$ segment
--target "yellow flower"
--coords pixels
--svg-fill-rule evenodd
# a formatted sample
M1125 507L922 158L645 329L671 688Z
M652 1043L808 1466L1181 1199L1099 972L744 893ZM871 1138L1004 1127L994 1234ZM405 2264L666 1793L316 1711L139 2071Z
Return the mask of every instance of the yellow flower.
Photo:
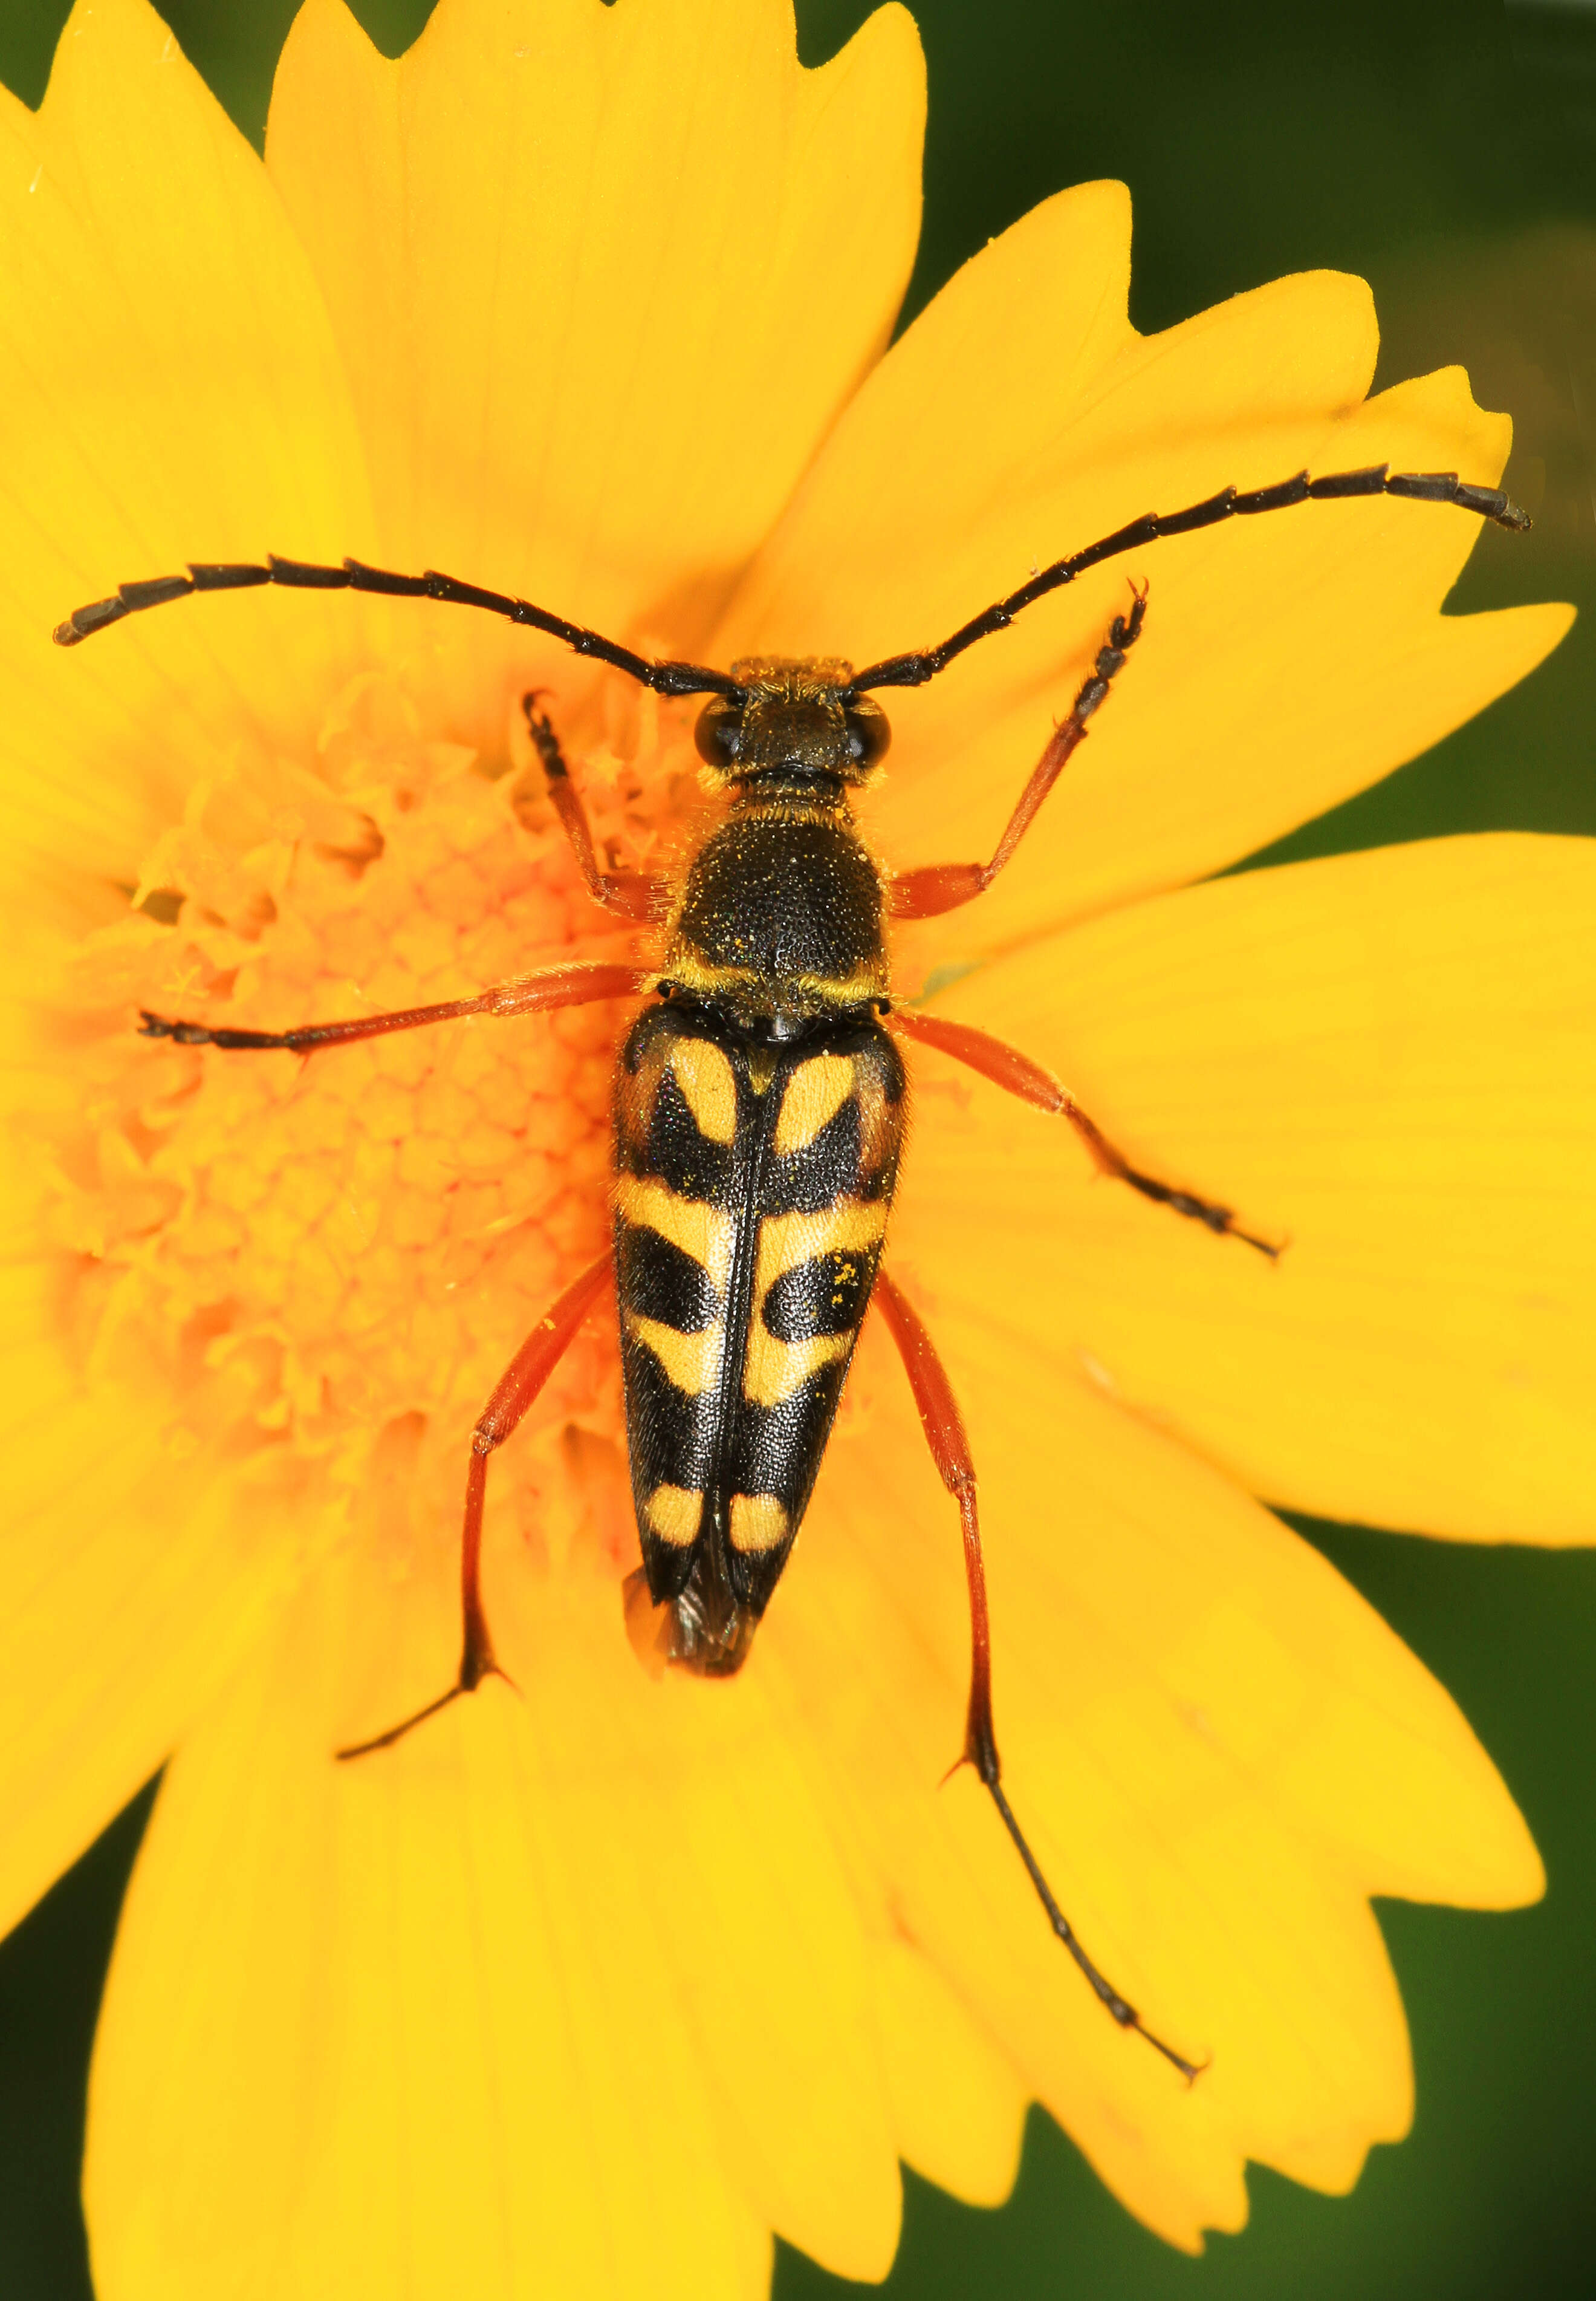
M1073 1135L920 1051L915 1128L890 1252L946 1354L982 1470L1005 1777L1065 1909L1149 2024L1209 2064L1194 2088L1106 2019L1051 1937L978 1781L956 1778L968 1647L957 1527L890 1352L869 1329L803 1538L743 1675L723 1685L641 1672L623 1636L617 1586L635 1560L612 1335L592 1326L494 1472L487 1603L510 1673L377 1758L330 1761L448 1683L466 1438L513 1348L606 1236L607 1072L620 1010L453 1026L296 1060L152 1044L131 1028L138 1006L263 1027L457 995L542 963L645 948L589 905L526 752L518 698L545 689L610 853L658 868L703 818L687 718L535 635L446 607L253 591L175 606L66 655L51 624L122 577L275 551L451 572L530 597L653 652L888 654L945 632L1044 562L1152 506L1372 462L1494 479L1508 434L1452 370L1366 401L1376 338L1366 291L1333 274L1289 279L1147 339L1128 327L1126 196L1097 184L1051 199L974 260L883 356L915 244L923 86L910 20L890 5L823 71L798 70L785 0L447 0L400 64L380 61L337 0L307 0L282 61L263 169L140 0L79 0L42 113L0 110L6 927L6 1513L0 1544L0 1901L9 1922L170 1757L118 1941L93 2077L86 2196L102 2295L756 2295L777 2231L844 2274L880 2277L897 2241L899 2157L968 2199L1006 2194L1027 2099L1043 2101L1134 2212L1181 2246L1244 2219L1246 2158L1335 2191L1410 2115L1408 2042L1371 1894L1505 1906L1540 1890L1527 1832L1457 1709L1365 1604L1254 1499L1469 1539L1589 1539L1592 849L1579 840L1463 838L1194 884L1408 758L1528 671L1567 626L1560 608L1442 617L1475 525L1450 508L1375 499L1233 523L1100 568L891 707L897 741L868 829L894 867L984 855L1136 574L1153 587L1139 648L1014 864L980 903L901 935L896 980L1050 1063L1131 1153L1292 1241L1278 1267L1094 1176Z

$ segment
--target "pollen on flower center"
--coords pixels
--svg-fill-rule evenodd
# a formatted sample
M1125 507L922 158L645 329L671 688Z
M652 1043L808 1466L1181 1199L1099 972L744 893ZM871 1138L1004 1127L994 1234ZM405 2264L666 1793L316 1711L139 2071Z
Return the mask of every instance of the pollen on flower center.
M104 1018L77 1130L55 1145L57 1238L75 1254L68 1301L79 1350L133 1385L166 1428L173 1454L284 1445L332 1465L397 1421L419 1418L457 1469L466 1434L514 1351L572 1275L603 1251L608 1226L608 1075L624 1010L608 1004L525 1020L470 1019L302 1056L183 1047L136 1035L135 1010L267 1029L450 999L533 968L629 950L586 895L531 766L496 776L461 747L429 741L402 692L371 678L338 700L313 761L255 762L212 781L147 861L134 915L93 938L74 969L77 995ZM670 834L678 784L651 757L639 766L598 749L588 774L599 844L630 862ZM614 1347L602 1318L551 1384L539 1419L619 1432Z

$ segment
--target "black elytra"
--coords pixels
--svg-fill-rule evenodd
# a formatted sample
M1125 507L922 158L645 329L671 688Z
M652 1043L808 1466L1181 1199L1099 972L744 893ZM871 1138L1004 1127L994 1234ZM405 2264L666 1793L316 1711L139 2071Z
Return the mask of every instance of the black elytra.
M434 1007L270 1033L143 1015L145 1034L232 1051L319 1048L470 1015L516 1016L653 989L622 1043L615 1077L614 1252L631 1474L643 1565L627 1584L627 1627L645 1659L713 1678L738 1670L790 1554L825 1451L862 1321L874 1294L903 1358L935 1462L960 1510L971 1609L972 1668L964 1753L987 1786L1054 1931L1116 2022L1141 2035L1190 2082L1202 2066L1157 2037L1088 1956L1055 1899L1000 1785L973 1463L950 1385L913 1304L880 1265L905 1131L906 1075L898 1036L925 1043L1072 1125L1099 1168L1162 1207L1274 1259L1280 1249L1238 1226L1228 1207L1134 1167L1048 1072L986 1033L892 1004L886 921L933 916L977 897L1008 861L1142 632L1148 592L1137 589L1037 765L990 862L886 874L855 826L848 795L879 769L890 729L870 690L923 684L1038 600L1111 558L1233 519L1376 494L1453 506L1517 531L1530 523L1500 489L1380 465L1216 494L1171 515L1149 514L1044 569L936 645L855 669L838 658L746 657L724 672L683 661L656 661L529 602L440 573L401 574L357 562L192 562L185 573L135 582L74 612L54 633L68 648L131 615L193 594L265 586L421 598L488 611L548 635L666 697L706 696L696 742L728 806L674 886L601 869L551 723L525 701L551 795L593 898L621 917L664 924L660 966L568 966ZM389 1745L498 1669L480 1597L480 1557L487 1456L511 1434L603 1291L598 1264L573 1281L508 1368L473 1434L463 1542L464 1648L456 1684L396 1725L336 1754L353 1758Z
M641 1015L624 1041L617 1072L615 1234L631 1470L645 1569L669 1660L711 1676L739 1668L789 1555L815 1479L874 1277L897 1171L904 1111L904 1064L894 1040L873 1018L819 1018L796 1039L758 1040L704 1002L673 1000Z

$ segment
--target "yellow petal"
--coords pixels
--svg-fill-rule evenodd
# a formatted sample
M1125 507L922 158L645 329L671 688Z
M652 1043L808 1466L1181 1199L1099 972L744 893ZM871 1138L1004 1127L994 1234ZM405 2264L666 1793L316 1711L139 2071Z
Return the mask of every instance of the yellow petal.
M363 461L336 353L313 280L261 166L144 0L79 0L64 30L47 96L38 116L0 90L0 206L7 258L0 295L0 431L7 443L0 480L0 668L7 699L0 741L6 799L5 856L43 847L89 874L135 879L148 840L178 816L195 775L250 750L312 756L322 696L348 664L357 608L250 594L174 607L69 653L51 646L51 629L73 606L107 595L121 581L179 572L188 559L336 556L371 545Z
M386 550L399 565L433 565L518 593L619 636L690 647L770 524L841 404L885 342L912 263L918 221L923 72L911 19L898 6L882 8L840 55L817 72L799 70L788 0L666 0L613 9L591 0L447 0L399 63L383 61L338 0L310 0L288 37L273 96L267 161L320 274L371 444ZM525 646L483 619L439 631L454 715L498 732L507 680L524 676ZM581 674L556 649L549 658L567 695Z
M1079 1372L926 1295L925 1306L966 1414L981 1482L993 1622L998 1734L1013 1803L1063 1904L1094 1957L1171 2044L1211 2063L1191 2090L1141 2041L1115 2029L1050 1933L986 1795L968 1773L936 1786L961 1737L968 1645L956 1516L925 1459L900 1376L882 1349L861 1363L861 1428L836 1447L799 1552L762 1635L780 1662L785 1695L831 1760L833 1788L895 1930L935 1963L1126 2204L1176 2244L1245 2218L1242 2161L1250 2156L1326 2188L1349 2186L1371 2140L1399 2136L1410 2115L1410 2077L1400 2004L1366 1896L1376 1891L1499 1904L1533 1896L1542 1882L1533 1846L1498 1778L1452 1703L1371 1610L1306 1545L1181 1448L1110 1406Z
M5 1505L0 1544L0 1802L7 1819L0 1846L0 1933L8 1929L163 1761L190 1719L210 1701L294 1585L305 1529L295 1525L292 1483L264 1482L250 1493L214 1464L174 1456L160 1427L90 1389L41 1338L56 1326L55 1280L28 1268L8 1269L0 1282L0 1357Z
M872 1945L876 2018L882 2042L897 2146L902 2158L923 2176L969 2204L997 2205L1007 2198L1018 2170L1026 2100L1016 2070L929 1960L897 1934Z
M1255 1492L1324 1515L1473 1538L1579 1542L1596 1535L1591 1321L1596 1247L1590 1189L1596 1106L1591 1017L1595 989L1596 842L1500 835L1418 844L1245 875L1144 905L1052 941L961 985L948 1007L1003 1033L1060 1073L1107 1134L1141 1167L1238 1208L1250 1228L1291 1243L1277 1265L1098 1179L1065 1130L927 1058L923 1118L897 1235L902 1251L936 1265L938 1286L1032 1343L1078 1357L1124 1405L1176 1430Z
M1325 272L1283 280L1144 339L1125 320L1130 214L1123 187L1093 183L1044 204L969 263L893 348L848 410L736 599L715 649L835 650L859 664L939 640L1043 565L1150 510L1171 512L1219 490L1376 463L1494 481L1507 456L1509 425L1475 408L1458 369L1364 400L1377 338L1363 283ZM1479 531L1474 518L1449 507L1381 499L1308 505L1163 542L1097 569L975 648L923 690L886 693L896 742L873 819L894 865L983 858L1127 597L1129 578L1151 585L1146 632L1019 856L988 897L938 930L944 961L1005 946L1018 934L1220 867L1369 783L1432 743L1526 673L1567 628L1568 610L1542 607L1456 620L1438 612Z
M1568 1452L1561 1229L1525 1213L1529 1152L1586 1127L1588 970L1528 1002L1529 965L1568 954L1589 891L1583 865L1542 874L1539 941L1523 933L1481 841L1484 897L1348 933L1349 881L1155 903L976 980L1149 1139L1237 1148L1236 1175L1291 1184L1304 1230L1284 1283L1107 1186L1088 1200L1075 1145L922 1063L922 1134L893 1253L918 1278L965 1401L983 1477L1008 1786L1092 1953L1180 2050L1212 2059L1197 2087L1105 2019L1043 1921L979 1785L934 1786L957 1743L967 1658L953 1515L895 1371L870 1342L806 1543L748 1672L733 1685L644 1678L575 1472L541 1485L523 1469L495 1487L488 1603L518 1694L493 1683L395 1750L340 1768L331 1754L448 1683L458 1640L454 1491L435 1508L440 1430L403 1507L383 1517L310 1358L174 1471L169 1366L128 1367L137 1320L66 1317L17 1282L1 1551L15 1907L181 1737L130 1900L94 2079L87 2189L105 2297L646 2291L754 2301L777 2232L854 2277L884 2275L897 2241L897 2149L966 2196L999 2197L1028 2092L1059 2115L1132 2208L1179 2244L1243 2216L1249 2156L1326 2188L1411 2109L1401 2008L1367 1899L1375 1892L1503 1904L1539 1890L1533 1848L1446 1696L1306 1547L1198 1453L1261 1483L1247 1411L1296 1384L1278 1455L1308 1488L1356 1423L1370 1363L1398 1376L1347 1450L1367 1490L1390 1496L1399 1439L1459 1356L1476 1408L1507 1291L1517 1358L1475 1415L1475 1451ZM38 121L0 104L0 197L21 252L0 406L45 445L0 483L0 668L17 697L5 847L52 865L80 933L100 909L93 881L138 878L200 774L247 788L278 886L316 817L317 733L378 643L441 774L500 747L507 703L556 651L481 619L347 600L226 599L141 620L78 657L51 651L48 625L74 601L191 556L373 556L498 582L648 644L698 648L807 465L815 466L725 624L727 649L781 642L866 654L946 630L1045 556L1152 501L1280 477L1297 465L1500 464L1505 431L1452 372L1364 406L1373 320L1357 288L1324 276L1279 284L1147 342L1125 318L1123 196L1099 186L1053 204L969 270L840 415L883 340L910 260L921 98L913 28L883 10L824 71L804 74L783 0L446 0L398 65L383 63L336 0L310 0L284 61L263 172L138 0L80 5ZM1560 628L1555 610L1449 625L1436 612L1472 537L1458 515L1398 503L1314 506L1149 555L1153 608L1122 689L1012 875L936 955L944 965L1225 859L1341 795L1444 729L1523 669ZM900 862L982 851L1125 592L1104 570L918 698L905 698L884 843ZM91 1237L96 1189L66 1175L73 1082L90 1104L110 1074L65 1064L60 1017L5 1040L40 1141L64 1145L56 1204L112 1289L163 1251L136 1218L185 1159L230 1164L214 1096L163 1165L140 1110L79 1131L123 1227L116 1259ZM374 1243L393 1151L370 1157L314 1088L294 1099L293 1275L340 1302ZM524 1227L520 1206L469 1185L501 1167L524 1104L502 1084L477 1104L447 1075L432 1100L464 1236ZM478 916L470 841L426 874L426 919L367 904L336 969L455 966L454 929ZM545 1159L547 1236L572 1243L597 1208L597 1064L571 1075L585 1150ZM1175 1236L1175 1313L1130 1334L1136 1254ZM1330 1120L1368 1078L1369 1040L1396 1148L1387 1167ZM1526 1131L1511 1158L1465 1131L1488 1075ZM203 1271L241 1257L238 1190L195 1226ZM520 881L484 943L559 925ZM1517 1482L1548 1520L1567 1511L1563 1467ZM579 1393L600 1424L613 1407L601 1351ZM1482 1253L1464 1217L1511 1202Z
M265 2253L288 2291L752 2295L765 2288L771 2224L842 2274L881 2277L897 2242L898 2190L856 1918L793 1757L772 1729L756 1682L727 1688L651 1683L626 1647L615 1581L589 1573L552 1587L529 1577L518 1541L489 1574L496 1636L524 1697L495 1685L393 1751L340 1769L330 1753L352 1731L384 1721L452 1667L448 1558L408 1586L383 1582L365 1564L322 1577L272 1649L188 1743L170 1773L132 1887L101 2033L92 2101L88 2196L101 2292L213 2295Z

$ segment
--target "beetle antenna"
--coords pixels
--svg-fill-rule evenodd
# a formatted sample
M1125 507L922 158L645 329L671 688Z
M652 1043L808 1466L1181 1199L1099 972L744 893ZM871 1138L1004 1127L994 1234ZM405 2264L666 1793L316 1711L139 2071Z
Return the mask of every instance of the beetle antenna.
M1231 486L1199 503L1169 515L1149 514L1032 576L1024 585L966 623L937 648L890 657L856 674L849 691L923 685L976 641L1007 627L1022 610L1103 562L1166 537L1193 531L1233 518L1283 509L1307 501L1388 495L1455 506L1517 532L1528 529L1532 521L1501 490L1462 482L1456 473L1393 473L1382 464L1313 478L1305 471L1271 487L1241 493Z
M714 692L740 703L744 691L727 674L682 661L654 662L586 627L570 622L519 598L479 587L430 569L417 577L379 569L348 557L338 565L297 562L269 554L264 563L191 563L186 573L122 583L113 596L79 607L53 632L56 644L71 647L131 615L196 593L274 585L291 589L344 590L389 596L422 598L481 609L550 634L580 656L601 660L656 692L672 697Z

